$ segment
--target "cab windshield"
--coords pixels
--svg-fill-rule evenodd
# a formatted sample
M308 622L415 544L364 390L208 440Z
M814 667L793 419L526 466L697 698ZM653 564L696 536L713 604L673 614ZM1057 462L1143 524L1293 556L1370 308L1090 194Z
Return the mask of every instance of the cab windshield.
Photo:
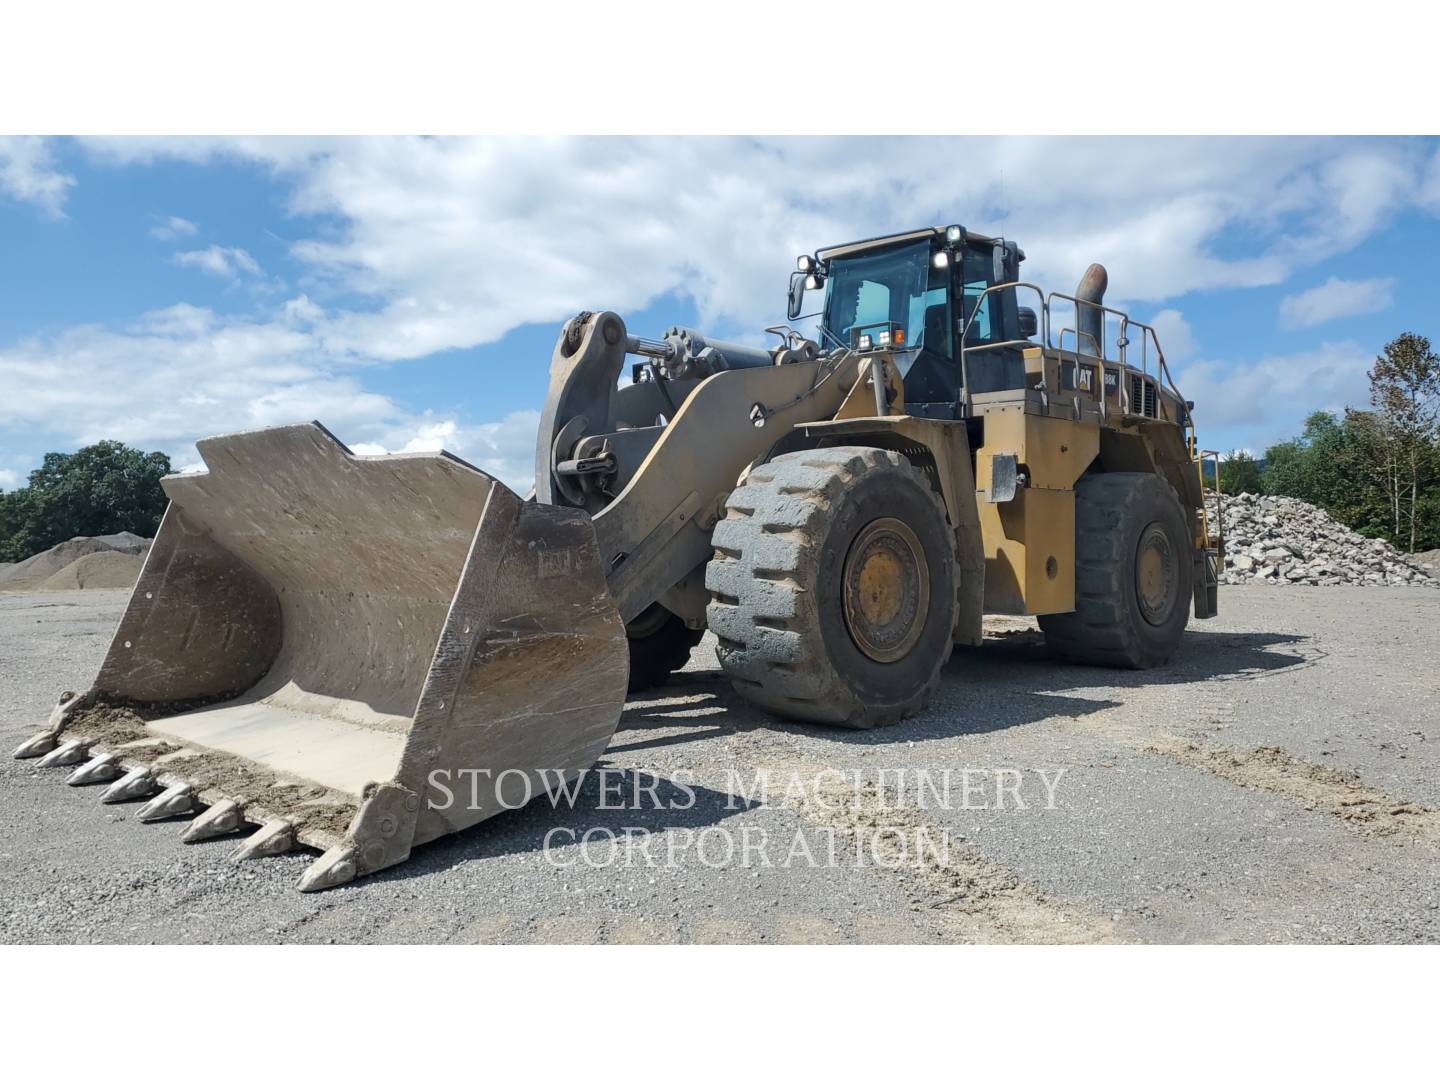
M854 347L854 331L880 324L895 324L904 331L904 350L923 349L950 356L945 271L932 271L930 246L927 239L874 252L829 261L824 312L824 327L845 345Z

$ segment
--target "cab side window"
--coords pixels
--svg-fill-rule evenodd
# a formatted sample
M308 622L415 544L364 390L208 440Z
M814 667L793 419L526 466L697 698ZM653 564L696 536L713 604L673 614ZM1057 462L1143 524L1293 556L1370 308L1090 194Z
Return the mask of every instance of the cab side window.
M993 257L990 250L968 247L964 250L960 279L960 316L962 327L968 320L969 326L966 338L967 346L984 345L997 340L998 318L998 296L993 293L983 297L986 289L993 285Z

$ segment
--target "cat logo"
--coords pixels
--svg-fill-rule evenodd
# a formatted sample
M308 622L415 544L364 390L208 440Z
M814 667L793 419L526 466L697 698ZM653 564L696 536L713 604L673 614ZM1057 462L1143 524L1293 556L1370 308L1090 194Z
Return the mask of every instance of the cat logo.
M1086 367L1080 367L1078 370L1078 388L1083 391L1091 391L1093 383L1093 369Z
M553 551L549 551L542 548L538 553L538 566L537 571L540 579L568 575L576 569L575 561L570 550L564 549Z

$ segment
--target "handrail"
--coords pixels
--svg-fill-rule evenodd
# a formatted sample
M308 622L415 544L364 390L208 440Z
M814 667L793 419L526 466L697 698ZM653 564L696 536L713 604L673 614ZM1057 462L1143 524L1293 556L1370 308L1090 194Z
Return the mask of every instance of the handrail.
M1104 389L1107 367L1102 348L1097 342L1093 334L1068 327L1062 327L1057 339L1057 351L1065 353L1064 339L1067 332L1076 336L1076 346L1072 351L1076 358L1077 372L1077 382L1076 391L1079 391L1078 378L1078 367L1082 359L1088 357L1095 360L1099 366L1101 379L1092 392L1102 416L1106 416L1107 404ZM1129 412L1129 391L1124 379L1117 374L1117 394L1119 398L1122 415ZM1094 351L1090 353L1083 353L1079 347L1082 338L1089 339Z
M959 352L966 416L970 414L973 403L972 385L968 375L967 353L985 351L1010 346L1033 347L1033 341L1025 339L988 343L972 347L967 345L969 330L980 312L983 300L992 293L1023 288L1031 289L1039 297L1042 326L1038 328L1043 335L1042 340L1049 344L1049 310L1045 294L1039 286L1031 282L1017 281L991 285L976 295L974 308L964 323L960 333Z
M1183 397L1171 374L1156 333L1153 327L1127 318L1126 326L1132 326L1139 327L1142 331L1142 357L1144 347L1143 343L1147 340L1153 342L1157 360L1157 367L1156 378L1163 378L1166 384L1174 395L1184 401Z
M1201 491L1202 544L1207 549L1217 545L1212 542L1208 509L1205 505L1205 497L1212 490L1205 484L1204 469L1205 459L1213 460L1215 472L1213 492L1216 497L1216 519L1218 531L1213 539L1223 543L1225 533L1224 524L1224 501L1221 487L1220 468L1221 460L1219 450L1201 450L1194 455Z
M1037 335L1045 348L1065 352L1064 339L1067 334L1074 335L1076 364L1088 355L1080 350L1086 338L1094 351L1093 359L1100 370L1094 395L1103 419L1108 410L1105 389L1106 377L1114 367L1117 380L1117 396L1121 413L1127 415L1134 412L1126 372L1136 369L1142 377L1155 380L1180 403L1178 420L1186 435L1187 446L1193 460L1197 457L1195 429L1192 416L1170 370L1154 328L1131 317L1129 313L1102 303L1055 291L1048 293L1032 282L1018 281L991 285L975 296L975 306L961 329L959 354L967 415L974 402L968 366L969 354L1006 347L1025 347L1035 345L1029 338L973 345L968 344L969 331L980 313L981 305L990 294L1008 290L1029 289L1039 298ZM1066 302L1075 309L1075 327L1061 327L1057 340L1052 337L1054 323L1051 304L1056 301ZM1081 308L1100 313L1100 332L1098 340L1094 334L1080 329ZM1116 357L1110 357L1106 328L1109 315L1119 320ZM1132 368L1129 355L1132 345L1139 343L1139 368ZM1151 374L1150 353L1152 346L1155 354L1155 370ZM1138 331L1138 342L1131 342L1132 330Z
M1062 327L1057 340L1057 348L1061 351L1065 351L1064 340L1066 334L1073 334L1077 340L1077 344L1074 350L1077 356L1083 355L1100 356L1101 347L1094 335L1084 331L1079 331L1071 327ZM1081 352L1080 343L1082 338L1088 340L1094 352L1087 354Z
M1109 374L1111 361L1108 352L1108 340L1106 336L1106 316L1113 315L1120 320L1121 333L1116 342L1118 351L1116 376L1117 394L1122 415L1132 412L1128 385L1124 375L1128 367L1127 350L1129 342L1124 330L1129 321L1128 313L1099 302L1080 298L1076 296L1052 291L1046 301L1062 300L1072 304L1075 314L1076 356L1083 355L1078 348L1081 334L1089 338L1095 346L1095 359L1099 365L1101 377L1097 400L1103 418L1108 410L1104 392L1105 376ZM1079 330L1081 307L1100 313L1099 343L1095 343L1095 335ZM1062 328L1058 347L1063 350L1064 330L1070 328ZM1142 375L1149 373L1142 369Z

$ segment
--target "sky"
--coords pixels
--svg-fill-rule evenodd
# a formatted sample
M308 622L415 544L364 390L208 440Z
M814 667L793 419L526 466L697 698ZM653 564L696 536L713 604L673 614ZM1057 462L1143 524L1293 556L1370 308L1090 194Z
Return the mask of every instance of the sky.
M203 436L317 418L359 453L447 449L525 491L553 342L563 321L579 309L619 311L632 333L655 337L678 323L717 337L760 343L764 326L783 321L787 280L797 254L856 238L950 222L1017 241L1028 255L1021 276L1068 293L1091 260L1108 266L1111 302L1154 324L1207 447L1259 451L1294 434L1310 411L1366 405L1366 371L1385 341L1406 330L1440 339L1431 292L1440 280L1440 144L1428 139L1276 138L645 138L51 139L0 136L0 490L19 486L47 451L67 451L106 438L170 454L177 469L199 464L192 443Z

